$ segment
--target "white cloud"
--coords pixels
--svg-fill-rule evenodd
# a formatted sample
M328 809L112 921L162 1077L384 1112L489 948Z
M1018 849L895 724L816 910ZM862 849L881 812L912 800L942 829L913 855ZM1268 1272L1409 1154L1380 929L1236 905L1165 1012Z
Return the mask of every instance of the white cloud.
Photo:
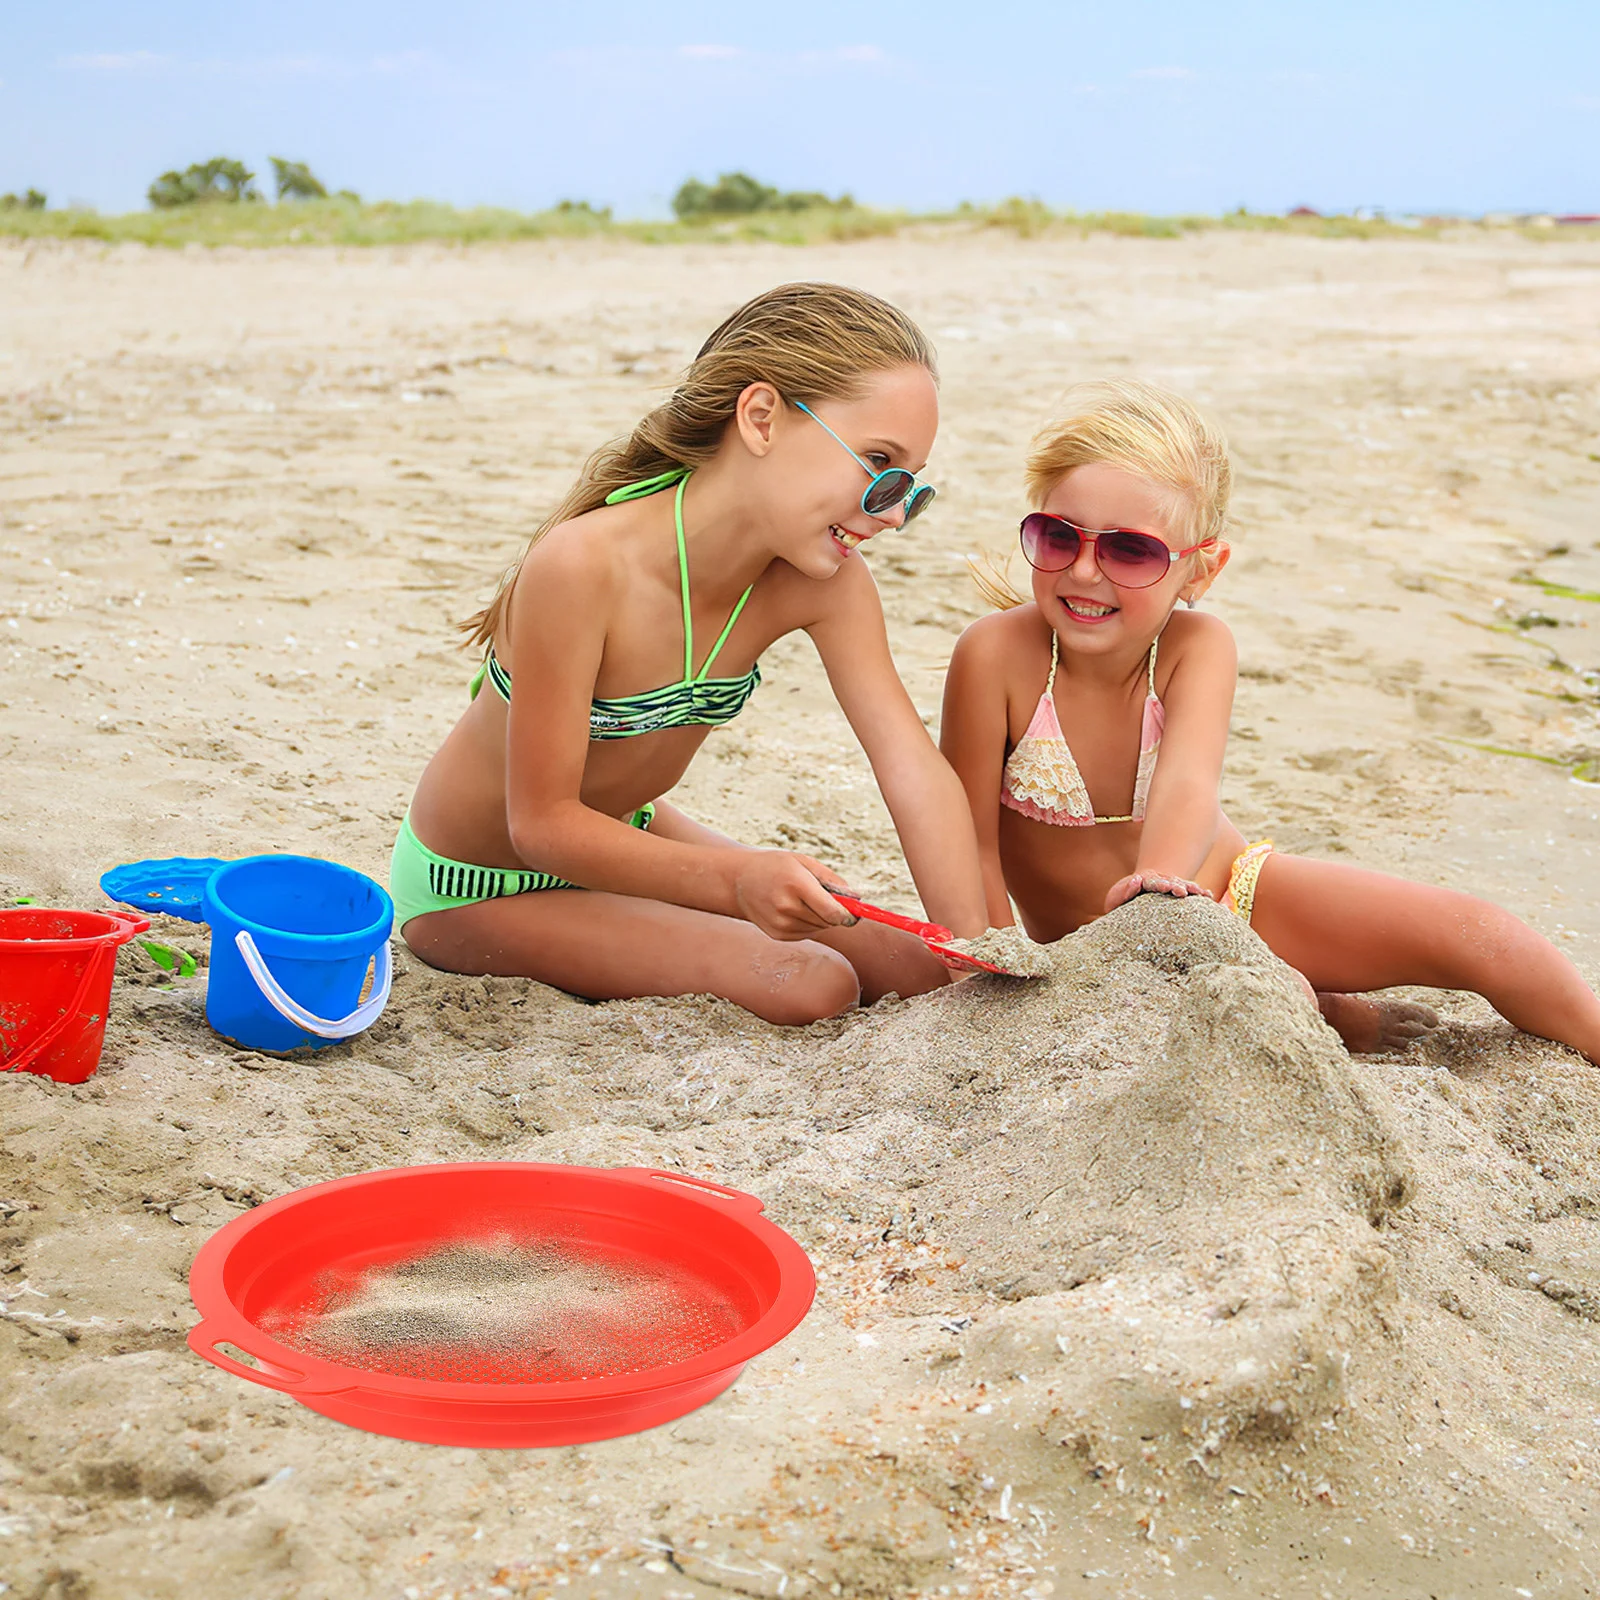
M1190 69L1179 66L1162 66L1134 70L1130 76L1139 79L1178 80L1195 78L1196 74Z
M704 43L679 46L677 54L685 58L699 60L726 60L738 58L743 52L740 47L726 44Z

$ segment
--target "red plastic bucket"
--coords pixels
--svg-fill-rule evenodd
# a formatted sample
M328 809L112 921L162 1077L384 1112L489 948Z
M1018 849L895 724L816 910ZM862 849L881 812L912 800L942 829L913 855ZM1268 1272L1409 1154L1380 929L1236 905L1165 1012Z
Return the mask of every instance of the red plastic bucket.
M736 1379L746 1362L790 1333L808 1312L816 1289L812 1266L799 1244L761 1216L760 1199L698 1178L647 1169L606 1169L524 1162L489 1162L391 1169L315 1185L269 1202L224 1226L201 1248L190 1274L190 1291L203 1320L187 1335L191 1349L226 1372L284 1392L333 1420L392 1437L453 1446L518 1448L577 1444L633 1432L671 1420L717 1396ZM686 1359L567 1381L503 1382L489 1366L470 1381L445 1381L342 1364L281 1341L273 1333L366 1272L462 1242L509 1238L534 1244L557 1239L675 1274L732 1317L715 1344ZM217 1347L227 1342L262 1364L251 1368Z
M65 1083L82 1083L95 1071L101 1055L117 949L150 926L148 919L121 912L105 913L23 907L0 909L0 1071L28 1071Z

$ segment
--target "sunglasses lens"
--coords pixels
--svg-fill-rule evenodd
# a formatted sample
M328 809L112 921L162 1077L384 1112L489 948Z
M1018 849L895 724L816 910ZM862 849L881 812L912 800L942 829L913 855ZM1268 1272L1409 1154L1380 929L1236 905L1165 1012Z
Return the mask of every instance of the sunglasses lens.
M1108 579L1125 587L1147 587L1159 582L1171 566L1171 553L1168 547L1154 537L1136 532L1118 530L1101 534L1097 542L1098 559L1102 570Z
M1023 519L1021 526L1022 547L1026 558L1035 569L1042 571L1059 571L1071 566L1077 556L1081 542L1076 529L1069 524L1043 513L1033 513Z
M861 504L868 515L882 516L904 501L915 481L913 475L905 469L888 469L876 477L864 492Z
M914 492L906 506L905 519L907 523L922 513L935 499L936 491L932 486L923 485Z

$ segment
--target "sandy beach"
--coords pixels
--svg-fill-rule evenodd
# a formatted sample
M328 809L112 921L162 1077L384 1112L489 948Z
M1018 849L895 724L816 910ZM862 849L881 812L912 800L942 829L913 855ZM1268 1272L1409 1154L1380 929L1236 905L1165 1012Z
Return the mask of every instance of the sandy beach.
M202 972L175 981L134 945L122 953L101 1069L82 1087L0 1075L0 1594L35 1600L466 1600L466 1596L703 1597L1587 1596L1600 1590L1600 1074L1570 1051L1514 1032L1472 996L1425 994L1447 1025L1402 1057L1349 1058L1256 938L1214 907L1142 900L1058 946L1052 976L1025 989L991 979L789 1033L706 999L587 1005L530 982L446 977L401 954L392 1004L368 1034L305 1060L229 1047L205 1026ZM941 499L915 530L870 549L902 675L933 727L952 641L981 606L964 558L1014 540L1024 443L1071 381L1132 374L1182 389L1224 422L1238 470L1236 556L1206 601L1237 633L1242 667L1223 800L1247 837L1480 892L1527 918L1600 980L1600 687L1600 245L1472 229L1441 239L1330 240L1218 230L1171 241L942 228L832 247L651 246L599 239L502 247L249 251L0 243L0 897L99 909L101 871L144 857L311 853L385 878L391 841L419 771L463 706L472 665L455 634L592 448L636 419L732 306L777 281L829 277L887 294L924 323L940 349L944 421L929 472ZM215 1226L294 1187L382 1166L496 1158L677 1168L755 1192L818 1268L811 1317L710 1407L648 1434L557 1451L450 1451L353 1432L189 1354L188 1264ZM718 828L836 862L863 895L916 909L885 809L806 640L775 646L747 714L713 736L674 799ZM161 918L151 935L206 960L206 928Z

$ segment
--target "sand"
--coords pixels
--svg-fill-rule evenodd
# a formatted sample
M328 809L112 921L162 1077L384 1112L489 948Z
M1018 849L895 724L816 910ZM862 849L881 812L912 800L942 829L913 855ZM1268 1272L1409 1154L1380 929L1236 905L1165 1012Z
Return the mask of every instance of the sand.
M276 1308L258 1325L278 1342L354 1369L453 1383L562 1383L645 1372L706 1353L743 1332L746 1322L723 1288L658 1264L551 1238L470 1237L355 1274L327 1273L308 1304Z
M973 979L923 999L788 1033L706 999L589 1006L525 981L445 977L401 956L391 1008L365 1036L306 1060L229 1048L204 1027L202 985L123 952L102 1069L79 1089L0 1078L0 1581L31 1600L502 1596L1564 1596L1594 1593L1600 1439L1600 1076L1565 1050L1512 1032L1471 997L1426 995L1447 1025L1401 1057L1350 1059L1257 940L1213 905L1142 898L1061 946L1044 980ZM568 245L332 253L0 247L0 407L9 435L0 493L0 898L94 907L102 869L141 856L303 850L380 873L415 776L462 704L468 668L449 635L591 445L636 415L729 304L775 280L827 275L888 292L927 323L945 362L938 507L912 534L872 552L898 661L931 722L951 641L978 606L961 558L1007 544L1018 513L1020 444L1066 382L1111 371L1175 383L1220 413L1237 446L1241 544L1210 600L1240 637L1241 679L1224 798L1247 835L1491 894L1600 971L1594 836L1600 798L1568 769L1600 754L1593 603L1559 591L1600 591L1600 347L1575 337L1600 311L1600 250L1476 234L1440 241L1032 239L950 233L814 250ZM349 1431L187 1354L187 1266L211 1228L294 1186L386 1165L478 1157L667 1166L752 1190L817 1263L812 1316L709 1408L645 1435L552 1452L456 1452ZM915 909L885 815L807 644L777 646L749 713L713 737L679 798L714 825L835 861L867 898ZM205 960L206 930L161 920L157 935Z
M1017 924L1001 928L992 928L976 938L950 941L948 948L1003 969L1008 976L1028 978L1044 976L1053 970L1053 958L1049 947L1036 944Z

